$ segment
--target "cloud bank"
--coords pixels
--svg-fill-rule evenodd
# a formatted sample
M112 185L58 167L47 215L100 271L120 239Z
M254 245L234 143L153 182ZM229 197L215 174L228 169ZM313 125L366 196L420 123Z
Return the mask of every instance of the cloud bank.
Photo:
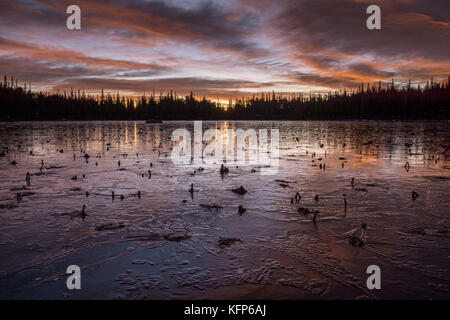
M247 95L263 91L294 92L344 89L355 88L362 82L401 80L425 81L431 77L444 78L450 73L450 2L442 0L377 0L382 12L382 29L374 31L366 28L366 8L371 2L363 0L263 0L241 0L219 1L187 0L153 1L146 0L128 1L123 0L77 1L82 13L82 30L72 31L66 29L66 9L73 1L39 0L5 1L0 12L0 70L19 79L21 83L32 82L33 86L45 90L87 89L92 91L105 90L137 95L154 90L161 91L174 90L181 95L193 91L200 95L223 98Z

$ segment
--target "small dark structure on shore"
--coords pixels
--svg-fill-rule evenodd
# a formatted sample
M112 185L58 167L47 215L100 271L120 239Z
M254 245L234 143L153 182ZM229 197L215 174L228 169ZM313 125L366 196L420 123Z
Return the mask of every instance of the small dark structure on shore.
M148 124L156 124L163 123L163 121L158 119L147 119L146 122Z

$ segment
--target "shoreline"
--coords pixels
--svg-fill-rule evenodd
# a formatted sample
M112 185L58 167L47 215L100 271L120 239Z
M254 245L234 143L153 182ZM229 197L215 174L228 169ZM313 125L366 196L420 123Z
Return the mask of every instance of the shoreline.
M146 123L146 120L134 119L96 119L84 120L73 119L69 120L26 120L0 121L0 124L13 123L34 123L51 122L55 123L88 122L140 122L151 125L152 124L162 124L166 122L189 122L193 121L214 122L220 121L233 122L351 122L360 123L373 122L377 123L388 122L407 122L411 123L418 122L434 122L438 123L445 122L450 122L450 119L380 119L344 119L340 120L324 119L320 120L316 119L295 120L283 119L241 119L237 120L233 119L186 119L168 120L164 120L160 123Z

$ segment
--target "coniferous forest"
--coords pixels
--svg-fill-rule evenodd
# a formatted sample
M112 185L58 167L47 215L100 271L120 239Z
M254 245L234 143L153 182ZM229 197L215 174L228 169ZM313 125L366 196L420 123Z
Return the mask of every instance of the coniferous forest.
M5 76L0 85L0 120L5 121L72 120L144 120L149 119L172 120L354 120L361 119L384 120L450 120L450 75L447 81L435 82L431 79L424 87L414 86L410 83L398 85L393 81L388 84L360 84L357 90L332 92L325 94L301 93L291 94L264 93L248 97L235 99L225 107L204 97L199 99L193 94L182 97L173 93L136 97L125 97L118 94L102 93L94 96L86 94L82 91L76 91L52 93L44 92L32 92L29 86L18 86L17 80Z

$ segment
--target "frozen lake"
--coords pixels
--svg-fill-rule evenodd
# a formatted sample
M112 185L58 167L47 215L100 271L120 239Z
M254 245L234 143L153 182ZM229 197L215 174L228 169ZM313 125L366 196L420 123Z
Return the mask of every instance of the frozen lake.
M123 122L68 122L0 123L0 299L57 299L95 298L100 299L202 299L206 298L303 299L356 298L401 299L450 298L450 124L446 122L244 122L203 121L203 128L234 129L278 128L280 135L279 166L277 175L262 175L257 165L229 166L230 172L222 177L219 173L220 163L197 166L178 166L171 161L172 131L181 128L193 129L193 122L169 122L158 124ZM368 227L368 243L361 248L351 246L342 236L346 231L360 226L364 221ZM67 290L66 285L66 267L73 264L81 266L82 290ZM368 290L366 268L374 264L381 268L381 290ZM300 207L321 211L315 225L310 216L299 212ZM230 191L244 185L248 193L241 196ZM225 245L219 243L219 238L236 238ZM298 191L302 200L292 204L291 200ZM248 209L241 215L237 214L239 204ZM29 187L25 180L27 171L31 175ZM84 204L86 217L79 215ZM189 191L192 182L195 190L192 196ZM419 195L412 200L413 190ZM346 194L347 210L343 208Z

